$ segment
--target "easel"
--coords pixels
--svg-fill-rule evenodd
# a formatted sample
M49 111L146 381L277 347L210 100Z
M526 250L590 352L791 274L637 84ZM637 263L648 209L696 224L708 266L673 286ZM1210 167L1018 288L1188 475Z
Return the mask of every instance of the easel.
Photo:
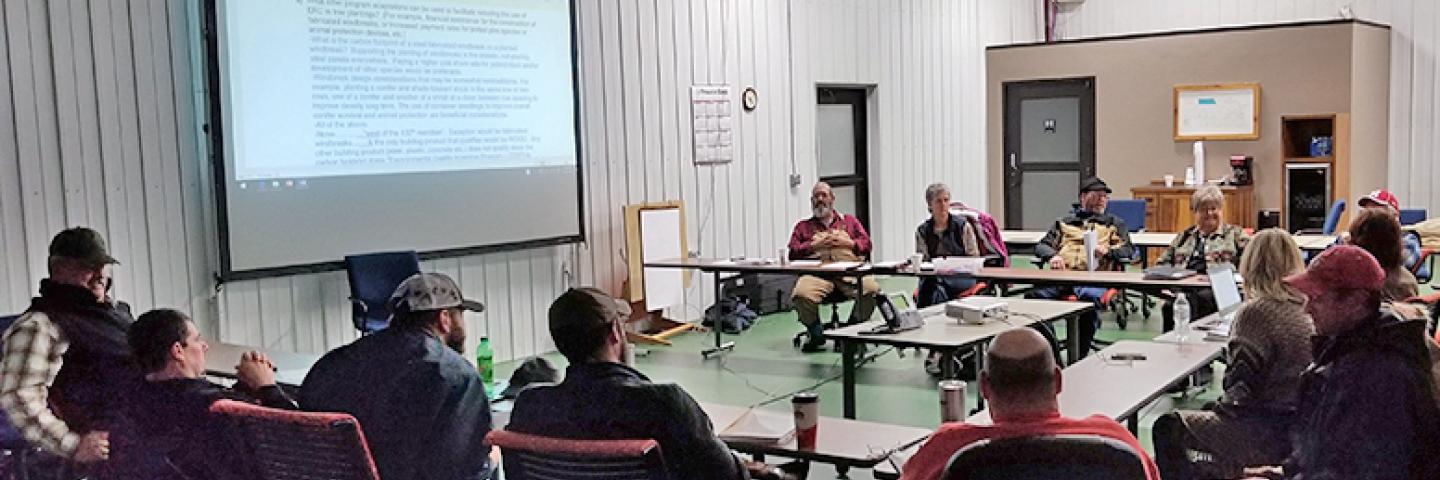
M695 324L680 322L665 318L659 311L651 312L645 300L644 239L649 235L652 239L657 232L643 232L641 211L654 210L679 210L679 228L676 233L680 247L679 258L689 257L685 236L685 219L683 202L673 201L634 204L625 206L624 213L628 275L624 288L624 298L631 304L633 313L627 322L632 324L647 319L650 333L641 333L632 328L626 328L627 339L632 343L670 345L669 337L697 328ZM687 273L683 278L683 287L689 287L690 279Z

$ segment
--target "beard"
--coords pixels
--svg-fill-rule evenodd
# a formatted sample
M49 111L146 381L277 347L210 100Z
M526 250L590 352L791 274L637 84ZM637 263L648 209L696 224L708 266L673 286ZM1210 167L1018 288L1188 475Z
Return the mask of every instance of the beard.
M459 354L464 355L464 345L466 337L463 332L453 331L445 337L444 342L449 348Z
M833 212L832 208L828 205L818 204L820 205L812 205L812 213L815 218L824 218L829 216Z

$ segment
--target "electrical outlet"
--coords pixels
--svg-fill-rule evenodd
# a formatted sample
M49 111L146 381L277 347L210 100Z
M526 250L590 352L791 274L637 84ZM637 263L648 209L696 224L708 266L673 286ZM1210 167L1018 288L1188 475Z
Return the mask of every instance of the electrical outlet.
M692 250L688 252L689 257L694 258L699 258L701 254L701 251L697 249L698 250Z
M792 188L798 187L801 183L801 178L800 174L796 173L794 174L790 174L789 179L789 186Z

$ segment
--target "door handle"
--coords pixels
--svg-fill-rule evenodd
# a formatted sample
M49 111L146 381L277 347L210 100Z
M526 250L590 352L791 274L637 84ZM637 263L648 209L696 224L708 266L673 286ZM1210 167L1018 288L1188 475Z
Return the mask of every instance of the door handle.
M1015 153L1009 153L1009 165L1012 172L1018 170Z

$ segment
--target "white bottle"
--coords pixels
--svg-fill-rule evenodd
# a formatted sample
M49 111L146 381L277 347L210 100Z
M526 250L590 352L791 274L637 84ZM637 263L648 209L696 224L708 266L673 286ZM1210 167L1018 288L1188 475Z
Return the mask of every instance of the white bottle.
M1176 336L1180 343L1186 343L1191 332L1191 309L1186 297L1183 293L1178 295L1173 305L1174 319L1176 323Z

